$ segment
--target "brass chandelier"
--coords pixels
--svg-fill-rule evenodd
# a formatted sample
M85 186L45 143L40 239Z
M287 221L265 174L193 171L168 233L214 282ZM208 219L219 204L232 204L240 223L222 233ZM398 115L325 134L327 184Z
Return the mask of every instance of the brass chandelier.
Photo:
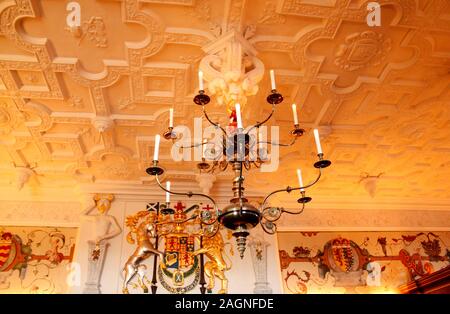
M321 177L323 168L330 166L331 162L325 159L321 146L318 130L314 128L314 134L318 159L313 166L318 169L318 174L315 180L304 186L300 169L296 169L300 186L294 187L288 186L269 193L258 207L253 206L244 195L244 183L243 170L249 171L252 167L260 168L263 163L268 161L267 152L262 145L267 144L282 146L292 146L305 132L298 123L296 104L292 105L294 121L294 127L291 131L292 141L288 143L277 143L270 141L263 141L261 135L257 138L250 133L258 130L271 119L277 106L282 103L283 97L276 89L274 71L270 70L271 83L271 92L267 97L267 101L271 106L271 111L267 118L244 129L242 123L240 106L237 102L230 116L230 122L226 130L218 123L212 121L208 115L206 107L210 100L203 87L203 73L199 70L199 91L193 100L195 104L201 106L204 118L213 126L221 131L221 141L211 143L206 141L182 148L190 148L201 147L203 151L202 161L197 164L200 173L213 173L219 171L224 172L230 167L234 173L232 184L233 196L230 200L228 205L220 209L216 202L211 196L201 193L173 191L170 187L170 182L166 182L166 186L162 185L160 176L165 172L159 164L158 156L159 152L160 135L155 135L155 148L152 166L145 170L149 175L154 176L159 187L166 192L166 204L162 204L158 223L162 225L179 225L189 221L197 225L202 235L207 237L214 236L221 225L231 230L237 242L237 248L242 259L246 248L246 241L251 229L260 224L265 233L272 234L276 233L276 223L283 213L294 215L301 214L306 204L311 201L311 197L306 196L305 190L316 184ZM180 218L170 206L170 195L197 196L205 198L211 202L213 206L212 210L205 210L198 207L192 207ZM269 200L273 195L285 192L289 193L299 190L301 196L297 201L300 205L300 209L293 211L281 207L269 205ZM162 136L168 140L174 140L178 138L173 128L173 109L170 109L170 116L169 129ZM205 157L204 145L213 144L213 148L209 150L210 159ZM250 153L258 146L256 157Z

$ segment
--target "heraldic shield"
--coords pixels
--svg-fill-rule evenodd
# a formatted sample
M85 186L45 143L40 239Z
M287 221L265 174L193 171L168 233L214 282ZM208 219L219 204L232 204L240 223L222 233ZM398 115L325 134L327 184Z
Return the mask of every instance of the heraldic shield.
M198 257L191 254L195 251L196 243L196 236L191 233L186 232L187 225L181 222L186 220L186 213L185 206L179 201L174 208L173 214L175 221L175 226L170 233L161 235L164 241L164 248L163 261L164 267L159 267L158 274L160 282L165 289L172 293L185 293L193 289L198 285L200 278L200 262Z
M172 234L165 237L164 262L166 268L161 270L163 275L162 277L170 277L174 287L181 287L185 285L185 278L187 279L198 271L199 262L197 256L192 256L192 254L195 250L195 237L187 234L179 233L181 234ZM162 283L167 278L160 278ZM171 291L174 289L172 288L167 289L172 292L178 292L176 291ZM194 286L197 281L194 275ZM177 290L183 290L182 288ZM185 292L184 290L179 292Z
M3 271L9 269L16 256L16 247L13 242L11 233L2 233L0 237L0 271Z

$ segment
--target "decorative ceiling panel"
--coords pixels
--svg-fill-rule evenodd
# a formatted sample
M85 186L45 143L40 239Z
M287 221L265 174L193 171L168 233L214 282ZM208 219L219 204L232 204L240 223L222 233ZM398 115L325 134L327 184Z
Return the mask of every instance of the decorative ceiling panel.
M29 166L42 178L82 183L103 180L142 182L154 143L153 134L165 132L168 122L168 109L174 107L176 124L192 125L193 117L201 117L201 110L191 102L197 83L196 73L200 59L205 55L201 48L231 30L240 31L253 44L266 68L275 68L279 89L286 98L275 114L276 123L286 135L292 126L290 103L298 103L300 122L307 131L316 126L321 130L325 152L333 162L322 184L312 191L314 197L325 199L331 196L365 199L369 197L441 202L450 198L450 2L445 0L379 0L382 7L381 27L367 27L366 20L368 0L232 0L224 1L202 0L77 0L81 8L81 26L79 30L66 27L67 1L47 0L7 0L0 3L0 169L7 176L15 177L15 167ZM248 175L248 191L261 192L261 186L296 184L295 169L301 165L306 177L313 177L312 163L315 157L313 140L309 131L296 146L282 151L279 172ZM247 124L259 120L270 107L263 102L270 86L266 76L260 83L258 94L250 97L243 113ZM192 171L194 163L175 163L170 161L170 142L164 142L161 151L164 163L171 166L168 175ZM214 117L226 110L214 104L210 104Z

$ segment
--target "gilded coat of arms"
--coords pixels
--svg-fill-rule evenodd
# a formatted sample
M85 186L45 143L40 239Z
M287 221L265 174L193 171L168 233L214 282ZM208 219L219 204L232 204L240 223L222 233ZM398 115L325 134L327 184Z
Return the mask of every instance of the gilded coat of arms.
M133 234L137 235L138 240L136 250L129 258L124 268L125 273L123 293L128 293L128 286L136 275L139 284L145 293L149 291L146 283L150 283L152 287L152 293L156 293L156 285L157 281L169 292L178 294L188 292L199 286L206 284L205 275L209 280L207 288L211 293L216 277L222 282L219 293L227 293L227 281L224 272L230 269L231 265L224 262L223 255L224 243L217 223L210 223L215 214L211 206L194 205L188 208L183 203L177 202L173 209L163 204L149 204L146 211L141 211L134 215L127 217L127 226L131 229L127 238L131 245L135 243ZM142 263L153 255L153 278L151 282L147 277L146 272L147 266ZM204 257L208 257L208 262L204 262ZM159 263L155 262L159 256Z

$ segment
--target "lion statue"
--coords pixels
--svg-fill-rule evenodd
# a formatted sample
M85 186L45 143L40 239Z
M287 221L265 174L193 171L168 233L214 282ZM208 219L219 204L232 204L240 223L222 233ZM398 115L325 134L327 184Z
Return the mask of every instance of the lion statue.
M200 254L204 254L208 257L209 261L206 262L204 266L205 273L209 280L207 287L208 292L211 292L215 285L215 278L217 277L221 282L221 289L217 292L220 294L226 294L228 291L228 281L225 275L225 271L231 269L232 264L230 259L225 255L229 261L229 265L225 262L224 255L224 249L225 245L222 236L220 232L217 232L214 236L210 237L203 237L202 244L202 248L197 250L192 253L193 256Z

